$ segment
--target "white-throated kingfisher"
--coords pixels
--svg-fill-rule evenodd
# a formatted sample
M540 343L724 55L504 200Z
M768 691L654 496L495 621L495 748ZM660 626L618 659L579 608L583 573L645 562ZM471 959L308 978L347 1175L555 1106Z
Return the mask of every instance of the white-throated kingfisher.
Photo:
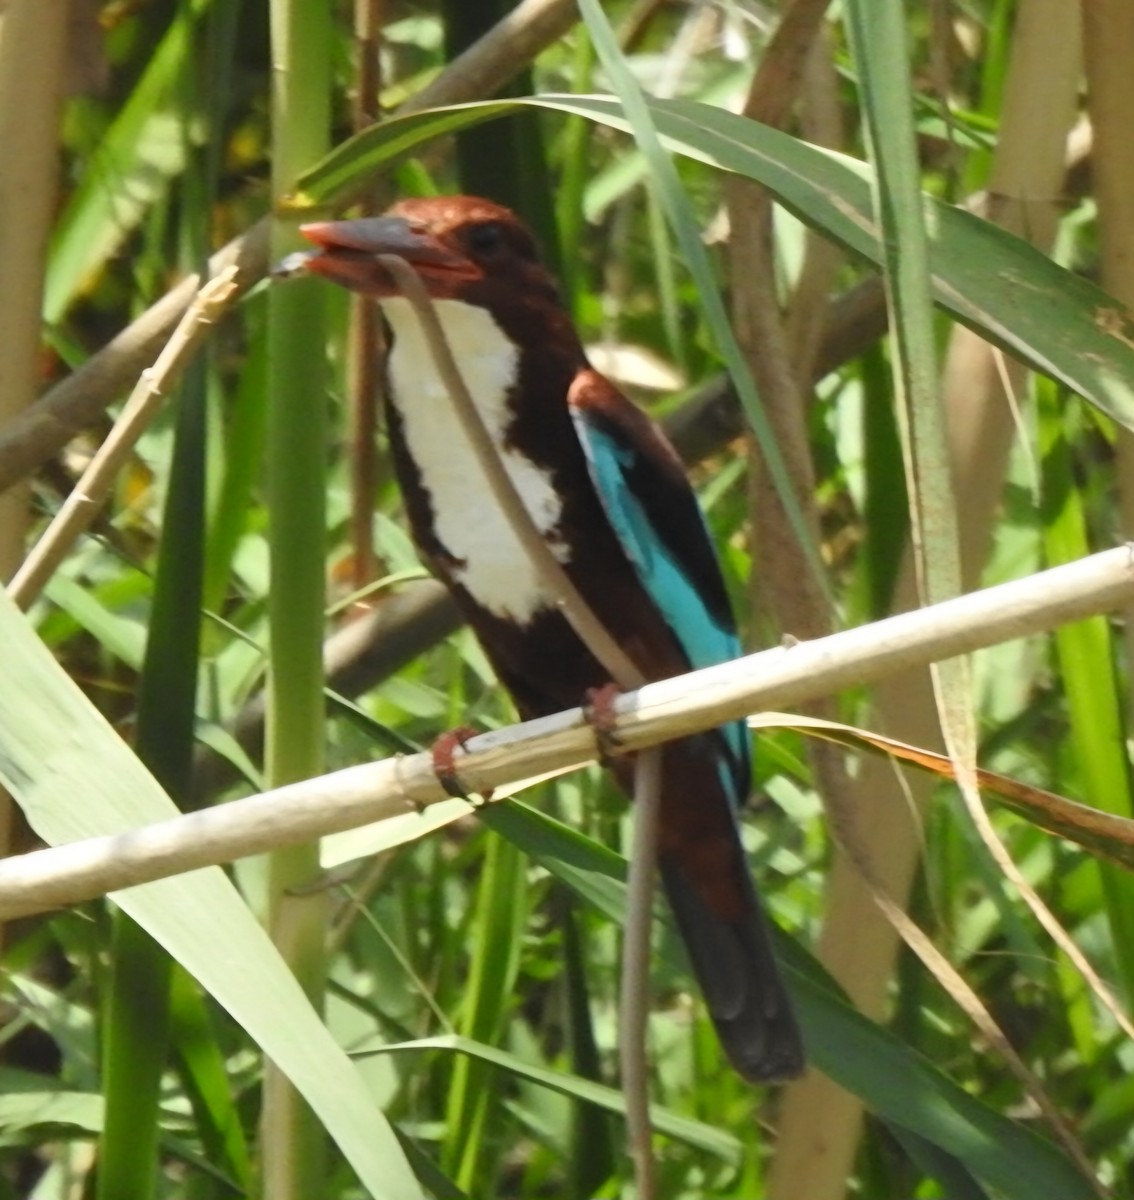
M589 607L648 679L661 679L738 657L741 651L721 574L704 521L677 455L656 425L589 365L575 328L527 230L511 211L486 200L460 196L400 201L384 217L306 225L301 231L320 251L303 257L303 268L378 300L390 332L387 380L389 439L413 534L423 559L451 592L525 720L579 705L589 692L610 683L609 675L579 640L495 503L483 469L466 441L413 310L375 256L398 255L416 270L435 306L463 379L530 515ZM793 1077L803 1068L803 1046L738 833L737 812L750 790L750 739L744 721L664 746L658 860L664 887L723 1046L740 1075L756 1083ZM631 791L633 763L618 758L609 764L624 791Z

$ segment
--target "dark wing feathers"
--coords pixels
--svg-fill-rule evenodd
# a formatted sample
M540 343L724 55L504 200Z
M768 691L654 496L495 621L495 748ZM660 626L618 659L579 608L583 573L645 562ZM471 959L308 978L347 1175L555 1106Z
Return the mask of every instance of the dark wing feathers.
M658 863L669 901L724 1049L740 1074L757 1083L797 1076L803 1065L802 1044L790 1001L772 951L770 932L742 848L733 811L747 796L751 770L747 723L737 720L712 733L666 746ZM581 371L570 391L569 405L591 478L605 514L639 580L673 632L692 667L704 667L737 657L742 651L707 527L677 456L654 424L599 374Z

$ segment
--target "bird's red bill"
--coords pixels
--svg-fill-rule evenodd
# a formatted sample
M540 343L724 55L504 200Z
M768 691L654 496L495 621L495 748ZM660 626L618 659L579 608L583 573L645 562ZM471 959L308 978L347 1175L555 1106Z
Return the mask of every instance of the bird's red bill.
M383 255L396 255L414 268L426 283L440 290L458 283L481 278L481 269L458 251L399 217L380 217L350 221L309 223L300 227L301 234L318 248L318 252L289 255L277 269L277 273L292 274L303 271L321 275L343 286L379 296L397 294L400 290L395 281L378 260Z

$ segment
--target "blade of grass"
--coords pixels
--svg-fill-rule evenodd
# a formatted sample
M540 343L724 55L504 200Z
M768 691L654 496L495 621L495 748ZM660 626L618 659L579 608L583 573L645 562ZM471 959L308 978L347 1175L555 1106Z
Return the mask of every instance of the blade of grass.
M707 323L733 381L785 511L821 592L831 601L830 586L817 545L799 505L741 349L734 336L721 293L687 197L673 163L660 138L652 110L618 46L617 39L598 0L579 0L580 12L593 41L599 62L608 76L625 113L636 142L647 163L653 191L674 232L682 256L697 287Z
M227 877L221 870L208 868L114 894L115 901L182 963L301 1089L365 1185L378 1200L421 1200L422 1194L390 1128L349 1061L321 1021ZM176 809L155 781L66 674L5 595L0 595L0 644L3 648L5 686L0 689L0 781L14 794L37 833L52 846L123 831L176 816Z
M959 529L948 449L949 439L939 392L933 325L928 248L912 111L912 84L909 71L909 37L900 0L848 0L847 16L852 48L859 70L871 157L875 165L874 205L881 232L887 297L897 370L899 410L911 514L912 546L921 603L936 604L960 594L962 587ZM931 675L940 725L967 810L999 868L1030 898L1029 888L990 823L979 795L976 772L976 726L969 658L963 657L932 664ZM1008 1065L1088 1174L1086 1159L1058 1109L970 987L954 977L952 986L940 969L946 965L935 949L920 949L903 934ZM844 829L843 838L864 877L876 888L876 863ZM892 922L905 919L889 902L882 908Z
M891 401L892 385L889 365L879 345L862 356L859 369L862 393L862 429L864 500L863 506L864 550L861 560L861 610L868 619L882 618L891 610L909 525L909 508L896 415Z
M174 973L171 985L171 1032L180 1075L193 1109L197 1132L208 1161L221 1167L247 1191L251 1191L253 1181L250 1155L224 1054L217 1041L216 1033L196 984L184 969L179 967Z
M912 111L907 32L901 5L894 0L847 0L848 27L859 72L874 173L872 195L884 269L895 362L899 420L905 446L907 487L912 505L911 528L923 600L930 604L958 594L961 586L959 552L945 429L938 388L938 372L932 313L928 243L925 227ZM967 699L948 720L959 737L969 712ZM964 738L966 758L971 750L971 738Z
M1055 646L1068 709L1072 745L1083 795L1093 807L1131 817L1131 778L1125 746L1124 708L1115 669L1114 651L1107 619L1098 617L1057 628ZM1048 564L1057 564L1083 552L1088 542L1082 495L1073 480L1065 397L1050 381L1037 380L1044 487L1042 505L1044 551ZM1122 975L1127 998L1134 995L1134 876L1110 863L1098 864L1114 953Z
M355 1054L377 1053L382 1054L419 1052L425 1050L443 1050L474 1058L486 1065L506 1070L517 1076L543 1085L618 1114L623 1113L623 1097L617 1089L532 1065L511 1054L458 1035L444 1035L402 1043L385 1043L371 1051L362 1046ZM743 1147L728 1133L654 1107L651 1114L655 1128L734 1163L743 1154Z

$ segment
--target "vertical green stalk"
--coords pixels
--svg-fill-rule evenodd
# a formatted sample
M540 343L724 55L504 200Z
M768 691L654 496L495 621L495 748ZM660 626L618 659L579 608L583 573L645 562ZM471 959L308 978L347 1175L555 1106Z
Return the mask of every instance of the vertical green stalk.
M150 1200L156 1192L160 1132L158 1102L169 1037L169 991L171 960L164 950L124 912L115 909L112 918L110 986L102 1019L101 1070L106 1113L100 1138L95 1193L97 1200Z
M178 389L173 452L163 513L149 628L139 687L136 745L138 755L175 800L188 795L193 750L203 573L204 539L206 369L201 359L192 361ZM98 1200L148 1200L157 1192L160 1130L160 1087L169 1052L171 1019L170 992L173 963L166 951L120 909L112 915L111 975L104 1013L102 1068L106 1111L100 1146L95 1192ZM188 269L200 270L207 259L207 181L188 171L184 184L182 239ZM182 78L186 113L199 106L195 59L189 55ZM191 25L194 19L191 3L183 3L176 20Z
M324 602L325 518L324 450L326 438L322 303L317 280L304 281L270 291L268 306L268 350L267 485L271 587L268 599L270 629L266 761L268 786L277 786L320 773L323 761L322 635ZM274 0L271 6L273 202L279 204L300 172L326 152L329 138L331 6L309 0ZM272 853L267 866L267 922L274 940L312 1001L320 1008L324 979L324 893L296 894L318 871L318 847L306 845ZM261 1131L262 1187L271 1200L307 1200L324 1192L322 1131L289 1082L267 1063ZM296 246L293 227L277 222L272 235L272 254L278 258Z
M136 743L138 756L175 800L188 794L192 759L203 568L205 459L205 368L198 358L188 368L179 389L173 460L170 469L145 657L141 674ZM155 1194L159 1129L158 1098L169 1045L171 960L165 950L120 909L113 913L112 972L102 1053L106 1114L97 1177L98 1200L142 1200Z
M207 6L196 41L201 50L184 73L185 113L195 115L212 134L201 147L193 143L186 147L187 170L183 190L181 240L187 265L204 277L208 271L211 214L215 211L223 162L223 131L232 99L232 77L241 0ZM227 1077L225 1055L218 1042L198 985L179 962L174 964L169 982L169 1032L171 1056L190 1104L196 1129L207 1161L220 1166L244 1189L251 1186L251 1162L240 1114ZM208 606L211 539L208 530L210 472L216 472L218 445L209 428L218 421L219 387L210 356L192 364L185 380L183 404L187 406L180 434L203 468L193 479L191 522L198 566L188 583L191 602L201 611ZM219 1184L202 1171L184 1180L184 1200L217 1196ZM185 729L185 748L191 749L192 725ZM171 479L171 491L180 490L176 481ZM219 607L219 588L212 607Z
M583 117L566 117L565 127L560 135L560 171L555 194L556 219L562 260L560 277L572 312L578 319L583 296L585 273L582 268L582 250L585 234L584 194L591 172L589 155L591 126ZM590 39L580 36L576 42L571 70L575 90L585 93L590 90L594 53Z
M199 360L190 365L179 390L176 431L139 700L136 748L140 758L174 799L186 796L191 772L203 571L205 447L204 424L205 371ZM159 1147L159 1090L169 1050L171 961L166 951L120 909L113 916L111 984L106 1006L102 1058L106 1115L100 1146L96 1194L99 1200L147 1200L156 1194Z
M1069 717L1072 754L1083 799L1093 807L1129 818L1131 810L1131 778L1125 745L1124 700L1115 667L1115 650L1107 618L1100 616L1058 627L1053 636ZM1042 511L1044 549L1047 567L1075 560L1090 552L1083 496L1075 484L1066 433L1070 420L1067 395L1048 379L1036 378L1043 485ZM1097 862L1117 968L1128 1000L1134 993L1134 882L1129 873L1105 861Z
M479 945L472 964L458 1032L485 1045L496 1045L513 1011L523 927L528 913L524 859L516 847L494 834L489 836L483 866L478 882L477 907L471 927L478 932ZM459 1187L471 1196L491 1194L492 1180L488 1164L498 1160L502 1147L492 1135L493 1117L502 1095L491 1087L491 1066L462 1055L455 1061L448 1099L446 1118L448 1136L444 1149L444 1165Z
M586 942L577 910L577 902L566 886L557 882L551 898L563 939L565 1014L571 1069L577 1076L596 1081L603 1081L602 1062L591 1013ZM564 1200L589 1200L617 1171L611 1117L593 1106L578 1102L572 1115L568 1161L568 1183Z

